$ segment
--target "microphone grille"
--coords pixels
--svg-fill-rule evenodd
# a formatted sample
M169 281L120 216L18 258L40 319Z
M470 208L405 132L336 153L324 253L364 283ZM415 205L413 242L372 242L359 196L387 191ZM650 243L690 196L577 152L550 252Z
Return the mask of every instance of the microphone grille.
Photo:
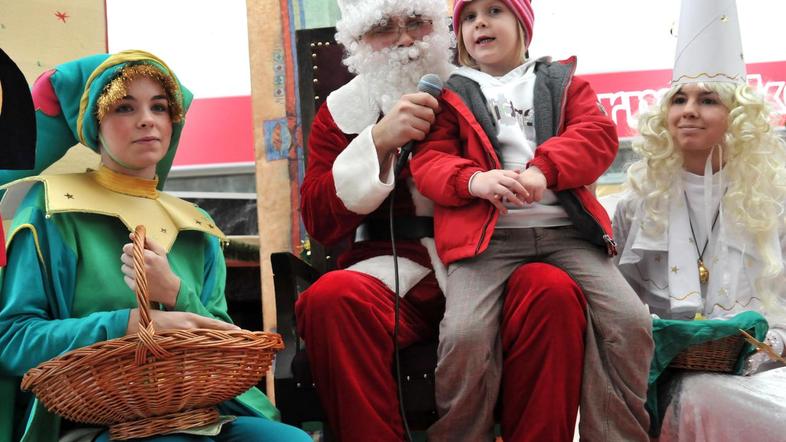
M421 92L425 92L437 98L441 93L443 88L443 82L441 78L436 74L430 73L422 76L418 83L417 89Z

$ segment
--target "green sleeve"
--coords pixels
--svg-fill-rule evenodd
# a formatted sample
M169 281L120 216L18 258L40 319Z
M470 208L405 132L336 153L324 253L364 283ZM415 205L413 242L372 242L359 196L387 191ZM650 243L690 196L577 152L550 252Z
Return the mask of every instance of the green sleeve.
M191 312L231 323L232 321L229 315L225 295L226 265L218 238L210 236L205 242L203 274L202 281L191 281L181 277L181 283L174 310Z
M0 274L0 373L8 375L23 375L28 369L70 350L90 345L97 342L123 336L126 330L129 313L127 309L108 312L99 312L80 318L70 318L70 309L74 294L77 259L75 253L66 246L53 222L46 219L41 211L28 207L23 214L24 223L18 224L8 245L8 264Z

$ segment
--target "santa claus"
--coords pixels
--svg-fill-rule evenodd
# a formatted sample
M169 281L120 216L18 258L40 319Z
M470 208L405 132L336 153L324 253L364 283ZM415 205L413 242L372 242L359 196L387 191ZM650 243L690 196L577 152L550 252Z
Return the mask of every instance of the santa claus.
M446 272L435 251L433 239L433 204L415 190L407 167L396 177L393 168L402 145L425 138L439 108L439 99L416 89L420 77L431 72L446 80L455 67L450 64L452 42L445 0L338 0L341 18L336 25L336 39L347 50L344 62L356 76L349 83L330 94L315 117L309 137L307 171L301 189L301 211L305 227L312 238L328 246L351 238L352 246L337 259L339 270L328 272L300 296L296 305L298 333L304 338L316 388L333 434L339 441L404 441L404 433L392 368L394 357L393 331L397 281L400 304L398 342L400 347L436 338L445 303L442 290ZM508 284L524 287L505 300L501 351L505 352L503 369L507 375L504 382L502 423L507 442L528 431L525 422L542 424L551 417L547 439L573 433L573 421L560 418L563 408L576 412L583 352L583 296L573 280L559 269L543 264L529 264L516 270ZM560 318L575 318L573 335L558 328L561 339L573 341L556 351L562 353L559 372L547 372L550 379L567 377L576 381L534 389L543 369L539 352L546 352L524 339L543 326L541 319L557 316L546 309L560 308ZM394 270L388 216L392 198L398 263L398 282ZM537 394L549 395L548 410L527 406L538 400ZM558 294L551 287L562 287Z

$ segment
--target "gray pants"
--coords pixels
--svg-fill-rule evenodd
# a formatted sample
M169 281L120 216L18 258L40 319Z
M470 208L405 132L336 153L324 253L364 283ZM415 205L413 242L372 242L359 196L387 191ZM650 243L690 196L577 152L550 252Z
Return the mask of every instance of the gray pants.
M498 229L494 232L487 250L479 256L449 265L445 314L440 326L436 388L436 401L440 418L428 431L429 440L436 442L471 441L493 441L493 411L498 395L501 376L502 354L499 333L505 283L516 267L528 262L543 262L561 268L575 280L584 292L588 307L584 373L582 387L580 430L581 439L589 441L648 441L647 431L649 418L644 407L650 362L652 355L651 320L647 310L603 250L583 239L572 226L552 228Z

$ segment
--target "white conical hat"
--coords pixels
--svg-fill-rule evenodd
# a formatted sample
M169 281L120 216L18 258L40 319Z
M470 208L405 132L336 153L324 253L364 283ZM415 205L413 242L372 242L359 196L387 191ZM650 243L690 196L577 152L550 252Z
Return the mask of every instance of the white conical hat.
M399 15L409 15L418 14L436 21L447 17L446 0L336 0L342 17L336 22L336 40L346 46L356 40L373 26L389 17Z
M683 0L681 8L677 48L672 78L672 85L700 82L736 82L743 83L747 80L740 34L740 28L735 0Z

